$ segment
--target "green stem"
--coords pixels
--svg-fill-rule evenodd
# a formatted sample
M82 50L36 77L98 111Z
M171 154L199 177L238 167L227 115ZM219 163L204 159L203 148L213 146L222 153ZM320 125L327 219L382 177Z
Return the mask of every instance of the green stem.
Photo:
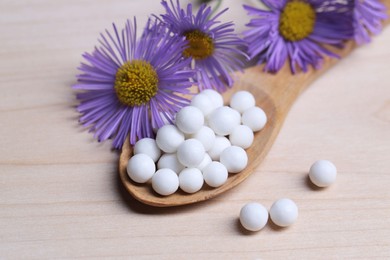
M220 7L222 3L222 0L217 0L217 4L216 5L213 9L210 15L210 17L212 17Z

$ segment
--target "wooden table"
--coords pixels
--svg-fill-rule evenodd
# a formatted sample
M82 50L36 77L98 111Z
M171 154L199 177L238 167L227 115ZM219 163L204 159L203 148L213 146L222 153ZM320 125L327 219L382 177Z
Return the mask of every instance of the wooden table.
M70 87L75 81L76 68L81 60L81 53L92 49L100 32L114 21L123 24L126 18L137 14L140 26L145 22L148 13L163 11L157 0L146 6L145 1L59 0L11 1L3 0L0 4L0 126L0 259L113 258L172 259L281 259L390 258L390 68L390 28L386 28L371 44L360 48L340 63L304 92L293 107L277 140L266 159L249 179L231 191L208 202L180 208L159 209L142 205L128 195L119 182L117 170L118 152L110 149L110 141L100 144L78 124L74 92ZM277 198L286 197L296 200L300 213L298 221L290 228L280 229L270 224L260 232L249 234L243 231L237 219L240 208L249 201L257 201L269 207ZM337 183L328 189L318 190L309 185L307 175L310 166L316 159L329 159L335 163L339 172ZM239 31L247 20L239 5L244 1L225 1L233 7L224 20L237 20Z

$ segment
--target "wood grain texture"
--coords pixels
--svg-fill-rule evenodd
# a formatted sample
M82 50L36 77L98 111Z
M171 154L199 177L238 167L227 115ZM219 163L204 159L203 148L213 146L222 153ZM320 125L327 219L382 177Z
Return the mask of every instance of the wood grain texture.
M99 0L67 1L0 1L0 97L0 259L110 258L115 259L301 259L390 259L390 76L389 71L390 49L390 29L386 28L370 45L361 47L315 82L303 93L292 107L272 148L263 162L247 180L229 192L203 203L175 208L156 208L143 205L127 194L120 182L117 172L118 152L110 150L110 142L98 144L87 131L78 125L74 94L69 86L73 83L81 53L92 48L100 31L109 26L112 21L123 23L128 16L137 15L140 25L144 22L148 13L162 11L157 2L146 6L142 0L108 2ZM282 197L288 197L296 201L300 211L298 222L289 228L279 229L270 224L258 233L248 234L240 228L237 218L240 207L250 201L257 201L269 208L273 201ZM314 161L323 158L333 161L340 172L336 185L319 191L308 184L307 171ZM239 1L224 1L233 8L226 19L239 21L239 28L245 23Z

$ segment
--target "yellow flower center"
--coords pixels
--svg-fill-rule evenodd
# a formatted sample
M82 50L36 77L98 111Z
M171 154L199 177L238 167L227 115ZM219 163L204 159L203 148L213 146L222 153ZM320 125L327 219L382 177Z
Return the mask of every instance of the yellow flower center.
M311 5L305 2L301 1L289 1L286 5L280 16L279 29L280 34L288 41L297 41L301 40L305 38L313 32L316 16L315 11Z
M130 106L139 106L148 102L151 98L157 94L158 88L158 77L157 73L151 64L145 61L139 60L134 60L125 63L117 70L114 86L115 90L118 98L121 103Z
M213 54L214 48L214 44L212 39L206 34L198 30L193 30L195 31L191 31L184 33L184 35L189 43L189 46L184 50L183 55L186 57L191 57L195 59L204 59L208 57Z

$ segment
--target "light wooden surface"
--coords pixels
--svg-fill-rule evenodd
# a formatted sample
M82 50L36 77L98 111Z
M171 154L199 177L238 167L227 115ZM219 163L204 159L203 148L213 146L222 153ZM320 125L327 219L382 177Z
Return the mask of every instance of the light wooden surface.
M163 11L156 0L147 6L143 0L123 1L68 1L10 1L2 0L0 6L0 259L111 258L174 259L293 259L390 258L390 47L390 28L385 29L370 45L361 47L325 75L302 94L293 107L271 151L253 175L233 190L210 201L180 208L162 209L145 206L132 199L121 186L117 171L118 152L110 150L110 142L101 144L92 139L92 135L78 125L74 93L69 86L75 82L76 69L82 52L91 50L99 33L113 21L123 23L127 17L137 15L140 24L144 23L147 13ZM279 229L270 224L258 233L248 234L241 229L237 219L240 208L249 201L257 201L268 207L280 197L289 197L298 203L300 215L296 224L286 229ZM307 170L314 161L323 158L332 160L339 169L337 184L325 190L312 189L307 180ZM225 1L225 5L234 6L225 20L235 19L240 29L247 19L238 5L244 1Z

